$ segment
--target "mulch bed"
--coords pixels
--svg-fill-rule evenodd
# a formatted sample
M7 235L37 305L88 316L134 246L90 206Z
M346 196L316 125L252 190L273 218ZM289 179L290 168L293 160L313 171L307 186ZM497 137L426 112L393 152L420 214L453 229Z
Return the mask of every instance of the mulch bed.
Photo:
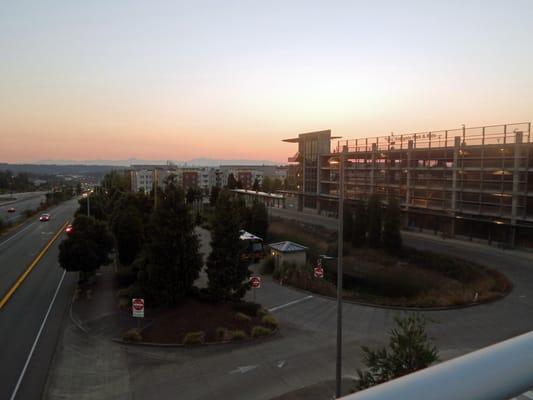
M161 343L182 343L184 337L188 332L205 331L205 342L213 342L217 341L216 334L216 328L221 327L231 330L242 330L250 337L253 326L265 326L259 317L251 317L251 321L240 321L235 318L236 311L232 308L231 304L209 304L201 303L191 300L189 300L173 309L161 309L149 311L149 318L154 321L147 327L142 332L143 341Z

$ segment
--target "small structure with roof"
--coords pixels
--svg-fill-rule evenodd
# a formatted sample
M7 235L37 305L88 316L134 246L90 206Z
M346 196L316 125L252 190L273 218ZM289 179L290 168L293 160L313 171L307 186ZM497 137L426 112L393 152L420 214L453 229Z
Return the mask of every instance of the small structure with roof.
M299 265L305 265L307 258L307 252L308 248L300 244L289 241L280 242L269 244L270 252L273 257L274 255L276 267L281 266L284 262L289 263L293 263Z

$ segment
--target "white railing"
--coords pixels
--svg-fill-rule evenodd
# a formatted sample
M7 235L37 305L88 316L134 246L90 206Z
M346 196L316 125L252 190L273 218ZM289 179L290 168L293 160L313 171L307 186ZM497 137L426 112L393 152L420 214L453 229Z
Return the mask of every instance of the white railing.
M507 400L519 395L533 388L533 331L428 368L357 393L344 397L343 400Z

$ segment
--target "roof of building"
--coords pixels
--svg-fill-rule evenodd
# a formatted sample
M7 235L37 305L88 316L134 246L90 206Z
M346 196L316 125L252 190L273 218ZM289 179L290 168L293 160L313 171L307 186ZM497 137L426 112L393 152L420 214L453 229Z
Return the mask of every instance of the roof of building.
M282 199L283 195L272 193L270 193L259 191L244 189L231 189L230 191L238 193L248 194L252 195L256 195L260 197L265 197Z
M244 230L240 230L240 240L262 240L261 238L255 235Z
M295 252L299 252L306 251L308 248L302 245L289 241L284 241L280 242L269 244L269 247L280 252L284 253Z

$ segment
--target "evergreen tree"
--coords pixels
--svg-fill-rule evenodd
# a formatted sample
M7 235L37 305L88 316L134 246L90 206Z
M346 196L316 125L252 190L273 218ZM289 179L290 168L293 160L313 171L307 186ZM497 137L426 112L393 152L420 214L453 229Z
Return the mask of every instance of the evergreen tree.
M191 205L192 204L195 202L197 195L195 190L193 187L189 187L187 190L186 197L187 204Z
M397 254L401 253L402 247L402 239L400 231L401 215L399 204L396 198L391 197L385 211L383 232L383 236L382 240L385 251L391 254Z
M241 253L243 249L240 239L240 228L239 217L237 213L236 204L232 202L227 192L221 192L216 206L213 225L211 245L212 250L207 260L207 273L209 281L209 288L213 294L221 300L234 299L239 299L243 297L248 287L245 281L249 275L248 266L241 261Z
M352 231L351 235L352 245L356 247L363 246L366 242L366 238L368 223L367 212L364 201L361 201L356 204L355 211L354 222L352 226Z
M271 178L267 176L266 175L263 179L262 187L263 191L268 193L272 192L273 187L273 183Z
M125 208L119 208L113 216L112 225L112 229L114 234L118 256L120 264L127 266L131 264L140 252L143 246L144 230L143 220L141 215L137 208L132 205Z
M250 217L249 218L248 225L244 228L248 231L262 238L266 238L267 233L268 229L268 213L266 208L264 204L254 201L251 208L249 212Z
M397 326L391 331L388 348L384 348L376 350L372 350L365 346L362 347L364 355L363 358L367 367L366 371L357 370L359 379L357 383L358 389L364 389L408 374L426 368L438 360L438 351L433 341L427 334L425 329L426 325L426 319L418 314L412 314L405 318L395 318Z
M227 188L231 190L237 188L237 181L235 178L233 173L231 173L228 175L227 184Z
M375 194L370 196L367 213L368 217L368 233L367 242L370 247L379 247L381 243L382 217L382 212L380 198Z
M257 178L255 178L252 188L252 190L257 191L261 190L260 189L260 186L259 179Z
M216 206L216 202L217 202L220 191L220 188L217 186L212 186L210 193L209 202L212 207Z
M186 204L183 190L177 187L173 179L166 183L166 186L157 209L152 214L148 231L148 240L145 246L145 262L139 274L139 283L148 300L153 304L168 306L174 306L190 292L194 282L197 278L202 267L202 257L199 251L199 242L194 230L194 218L189 208Z

